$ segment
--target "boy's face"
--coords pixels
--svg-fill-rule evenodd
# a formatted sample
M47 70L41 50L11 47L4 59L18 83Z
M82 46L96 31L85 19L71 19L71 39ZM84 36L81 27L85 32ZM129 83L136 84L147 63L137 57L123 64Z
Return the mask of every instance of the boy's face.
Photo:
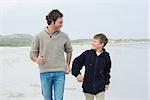
M59 31L60 31L60 29L63 25L63 19L62 18L58 18L55 22L56 23L52 22L52 23L55 29Z
M105 43L100 43L100 40L98 39L93 39L92 42L92 49L97 50L99 50L103 48L104 44Z

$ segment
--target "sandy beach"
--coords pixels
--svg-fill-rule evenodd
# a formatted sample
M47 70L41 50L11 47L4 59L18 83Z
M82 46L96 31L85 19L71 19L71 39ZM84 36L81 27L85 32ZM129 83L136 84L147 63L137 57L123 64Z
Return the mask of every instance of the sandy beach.
M149 44L134 44L132 45L110 45L106 47L106 50L110 53L112 61L112 65L111 74L112 75L110 87L108 91L106 93L106 100L148 100L148 54L150 54L150 51L148 50ZM0 47L0 55L1 53L0 60L0 100L43 100L41 93L39 74L39 70L37 64L36 64L30 60L29 55L30 47ZM65 87L64 100L84 100L84 95L82 91L81 84L76 81L75 77L70 74L66 76L66 82ZM85 45L87 46L74 46L73 57L73 59L86 49L90 49L90 45ZM84 69L81 71L84 72Z

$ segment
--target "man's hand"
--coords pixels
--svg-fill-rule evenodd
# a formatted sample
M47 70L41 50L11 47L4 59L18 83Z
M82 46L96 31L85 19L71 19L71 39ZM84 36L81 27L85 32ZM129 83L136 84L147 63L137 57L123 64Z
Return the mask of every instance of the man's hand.
M84 79L80 73L77 77L77 81L79 82L83 82L84 80Z
M39 56L37 57L35 62L38 64L42 64L44 61L43 56Z
M66 74L69 74L70 72L70 68L68 64L66 66Z
M110 85L105 85L105 91L108 90L109 86Z

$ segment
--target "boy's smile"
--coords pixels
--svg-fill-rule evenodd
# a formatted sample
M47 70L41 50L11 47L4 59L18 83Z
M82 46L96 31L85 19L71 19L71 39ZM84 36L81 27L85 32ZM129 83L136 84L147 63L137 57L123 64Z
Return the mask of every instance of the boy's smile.
M93 39L92 42L92 49L96 50L97 51L101 51L104 45L104 43L101 43L99 39Z

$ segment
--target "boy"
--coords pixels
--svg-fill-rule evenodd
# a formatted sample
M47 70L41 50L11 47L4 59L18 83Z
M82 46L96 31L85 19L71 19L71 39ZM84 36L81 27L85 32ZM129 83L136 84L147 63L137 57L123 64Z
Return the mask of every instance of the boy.
M96 100L104 100L104 96L105 90L108 90L108 88L110 81L110 74L111 62L110 57L108 52L106 52L104 48L108 41L107 37L103 34L98 34L94 36L92 43L92 49L90 50L88 50L82 53L81 55L74 59L72 66L72 75L74 75L77 79L78 82L83 82L82 86L83 90L86 100L94 100L94 96L96 96ZM83 78L80 72L80 70L81 70L84 65L85 67L85 73Z

